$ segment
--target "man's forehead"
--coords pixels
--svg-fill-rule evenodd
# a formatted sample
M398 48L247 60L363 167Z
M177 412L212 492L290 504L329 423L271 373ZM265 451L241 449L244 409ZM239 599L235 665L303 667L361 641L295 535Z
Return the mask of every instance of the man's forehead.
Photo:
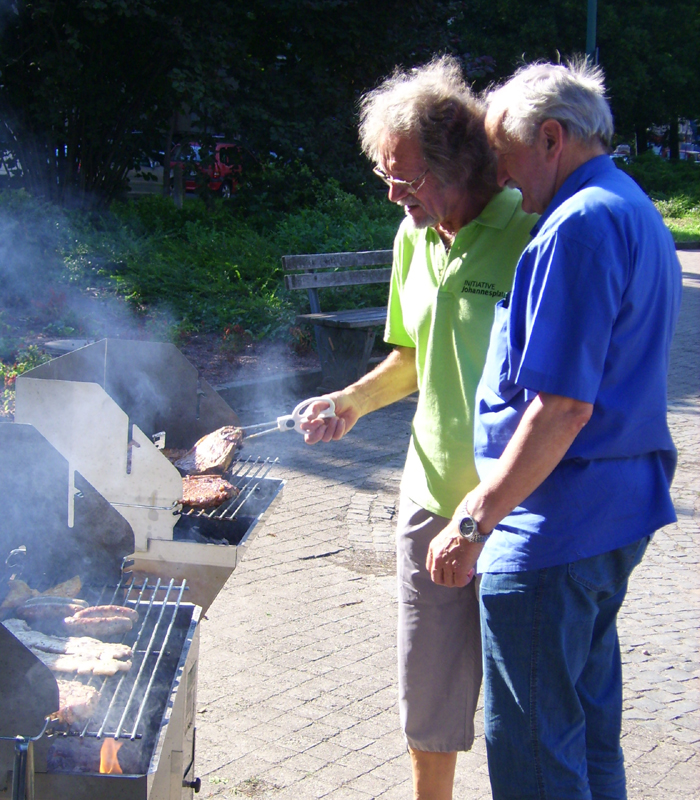
M497 152L503 152L509 149L512 145L512 141L505 131L503 123L505 115L505 111L488 110L485 120L485 128L489 145Z
M423 158L422 149L417 137L388 133L383 137L379 151L380 159L383 163L388 164L399 162L409 162L422 161Z

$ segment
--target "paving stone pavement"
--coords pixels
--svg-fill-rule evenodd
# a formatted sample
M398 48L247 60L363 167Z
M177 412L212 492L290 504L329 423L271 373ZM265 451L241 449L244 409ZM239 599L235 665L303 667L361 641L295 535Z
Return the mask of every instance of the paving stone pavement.
M261 527L247 554L202 621L197 724L197 773L202 779L201 797L354 800L408 800L412 797L409 759L397 724L395 655L394 520L401 472L415 400L411 398L361 420L346 439L331 446L306 447L294 432L258 438L255 453L280 458L271 475L287 481L281 498ZM630 800L682 800L700 797L700 665L698 661L698 621L700 617L700 398L700 252L679 253L685 274L682 316L674 346L670 385L670 424L681 457L673 491L679 521L658 533L633 577L619 623L625 675L623 735ZM480 708L474 749L458 758L455 799L490 798ZM269 390L267 396L236 408L245 424L272 418L287 410Z

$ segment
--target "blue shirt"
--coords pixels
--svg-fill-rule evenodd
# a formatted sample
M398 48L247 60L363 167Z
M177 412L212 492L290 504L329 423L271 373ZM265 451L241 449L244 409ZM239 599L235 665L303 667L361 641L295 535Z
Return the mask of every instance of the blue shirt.
M675 520L669 489L677 456L666 422L666 385L670 346L680 304L681 272L673 241L654 206L638 186L605 155L584 163L562 185L533 231L534 239L520 258L511 295L498 304L483 376L476 394L475 457L482 481L506 447L531 400L541 391L593 403L593 415L553 473L525 501L498 525L479 558L479 572L522 571L571 562L624 546Z

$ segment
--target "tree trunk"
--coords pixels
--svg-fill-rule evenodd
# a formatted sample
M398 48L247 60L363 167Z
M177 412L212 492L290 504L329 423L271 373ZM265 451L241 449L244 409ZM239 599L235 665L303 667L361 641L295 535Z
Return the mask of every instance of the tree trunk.
M635 127L636 153L638 155L648 151L649 147L647 137L647 130L645 125L637 124Z
M168 198L171 194L171 170L170 166L173 143L174 132L177 118L177 112L173 112L165 143L163 161L163 178L162 195Z
M679 121L677 115L671 119L669 127L669 156L671 160L678 161L680 157L679 138Z
M181 162L176 162L173 172L173 198L175 205L179 208L183 208L184 194L184 181L183 166Z

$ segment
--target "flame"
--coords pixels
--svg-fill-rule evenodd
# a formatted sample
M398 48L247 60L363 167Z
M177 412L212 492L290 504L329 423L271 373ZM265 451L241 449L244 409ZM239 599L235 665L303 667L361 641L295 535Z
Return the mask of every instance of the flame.
M99 772L103 774L122 774L122 770L119 764L117 756L118 751L123 744L114 739L105 739L100 752L100 765Z

